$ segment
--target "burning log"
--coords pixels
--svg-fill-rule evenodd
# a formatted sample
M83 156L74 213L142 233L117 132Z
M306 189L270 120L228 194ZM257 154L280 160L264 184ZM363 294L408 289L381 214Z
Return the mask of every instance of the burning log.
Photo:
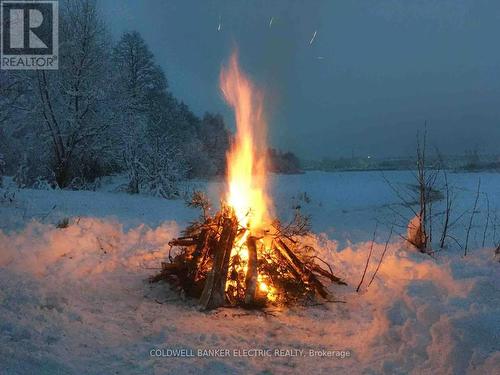
M258 273L257 266L257 249L256 238L252 236L249 236L246 243L248 250L248 267L245 280L245 305L252 305L254 302L257 286Z
M217 245L215 249L215 256L214 263L208 275L200 300L200 305L205 309L213 309L224 305L225 301L225 288L229 263L231 250L233 246L237 231L237 220L233 217L224 218L223 228Z
M233 143L227 155L227 182L228 188L222 209L213 216L209 215L209 203L203 193L195 193L189 206L201 208L202 212L200 220L187 228L181 237L173 240L169 243L176 253L173 257L169 256L170 263L163 263L161 273L151 278L152 282L165 280L193 298L198 298L202 309L214 309L225 305L250 307L261 307L267 304L287 304L318 295L328 299L329 293L320 278L339 283L344 283L330 271L325 270L315 263L315 258L306 255L301 246L301 237L307 234L307 222L301 215L297 215L292 223L282 228L278 221L271 222L265 175L267 162L265 148L265 122L263 118L263 97L238 66L237 55L232 55L228 68L221 71L220 86L225 99L234 108L237 128Z
M253 236L247 227L242 227L231 209L224 208L212 218L207 217L204 222L193 225L186 230L187 235L171 241L170 245L181 251L167 263L163 263L161 272L150 279L151 282L166 281L175 286L191 297L198 298L202 309L208 310L227 305L240 306L248 308L263 307L269 304L288 304L315 294L324 299L329 299L329 293L320 278L345 285L341 279L334 275L329 265L320 259L330 270L323 268L314 261L320 258L303 256L299 250L301 235L289 239L289 234L282 236L280 229L261 237Z

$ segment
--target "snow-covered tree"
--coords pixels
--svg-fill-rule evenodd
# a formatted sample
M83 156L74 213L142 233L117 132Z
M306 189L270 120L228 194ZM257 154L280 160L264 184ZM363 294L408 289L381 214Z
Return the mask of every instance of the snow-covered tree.
M4 173L13 173L19 160L19 150L24 146L24 139L28 133L27 126L33 118L30 115L33 108L33 104L31 100L31 92L29 86L26 81L27 71L10 71L0 70L0 151L3 155L4 165Z
M167 94L167 81L160 67L155 64L153 55L139 33L135 31L124 33L113 50L113 61L116 72L114 86L114 108L119 120L115 128L115 133L119 140L124 165L129 177L128 191L132 193L139 193L140 187L146 178L145 169L147 155L150 148L146 138L148 124L156 117L163 117L156 113L166 111L160 103Z
M129 173L129 192L154 191L164 197L176 194L178 181L184 178L207 177L223 172L229 135L220 116L208 114L202 119L195 115L186 104L176 99L168 89L167 79L142 37L136 32L125 32L114 47L110 46L106 28L100 17L94 0L69 0L61 3L60 32L60 53L59 70L0 74L0 119L3 123L0 129L0 151L6 155L7 164L21 186L29 186L41 179L61 188L72 188L79 184L85 187L97 177L119 171ZM5 132L10 123L13 128Z
M22 73L11 71L0 70L0 127L4 124L16 110L22 109L20 103L22 100L25 89L22 78Z
M150 141L143 168L144 167L144 181L146 189L154 195L169 199L180 196L179 182L185 178L185 168L179 156L179 150L168 138L164 137Z
M231 135L225 126L222 116L219 114L214 114L206 112L202 120L200 130L200 138L202 141L205 152L212 165L209 176L214 175L221 175L225 173L226 154L229 148L230 137Z
M138 32L134 31L124 33L113 50L113 60L114 66L117 71L117 90L118 96L124 111L144 114L152 110L159 98L166 92L167 86L167 81L160 67L155 63L153 55L144 40Z
M79 170L83 163L82 157L94 153L105 152L109 138L104 136L112 118L108 110L107 95L109 88L107 82L110 66L106 30L98 15L94 0L67 0L62 8L60 22L60 65L58 71L37 71L34 76L34 85L37 90L38 107L44 122L44 134L50 145L52 168L58 187L67 187L72 179L78 176Z

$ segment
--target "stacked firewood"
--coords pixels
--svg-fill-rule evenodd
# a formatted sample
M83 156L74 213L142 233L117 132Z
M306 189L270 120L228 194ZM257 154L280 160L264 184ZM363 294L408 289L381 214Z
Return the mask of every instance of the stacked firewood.
M240 225L231 207L224 207L212 217L207 214L206 206L202 206L204 214L199 221L192 224L183 232L183 236L170 241L171 250L168 262L163 262L160 273L151 278L151 283L165 280L189 296L198 299L202 308L207 310L229 305L252 308L265 306L270 303L281 304L310 300L316 296L327 299L329 295L323 280L346 285L343 281L334 275L331 266L313 254L316 252L310 247L301 245L300 238L306 234L307 226L303 217L296 215L294 222L285 227L276 221L268 232L257 236L248 229ZM248 254L245 260L232 250L239 246L246 248ZM262 282L265 278L265 291L258 287ZM274 298L270 298L267 288L272 288Z

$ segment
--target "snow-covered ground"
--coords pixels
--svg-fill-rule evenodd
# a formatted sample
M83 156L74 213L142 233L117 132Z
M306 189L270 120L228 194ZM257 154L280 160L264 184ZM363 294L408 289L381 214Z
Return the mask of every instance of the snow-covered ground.
M268 314L231 309L221 309L207 313L199 311L192 301L184 301L164 284L149 285L146 280L167 256L169 240L199 213L185 207L183 202L117 193L115 178L96 192L19 190L9 187L0 191L0 374L248 374L314 373L369 374L495 374L500 366L500 265L494 253L496 214L500 201L500 174L449 174L450 182L457 193L455 219L474 205L476 184L481 177L481 193L470 237L469 254L463 258L461 249L453 242L433 258L414 252L397 236L393 236L380 270L372 285L367 286L382 251L391 225L400 221L393 209L405 212L379 172L333 173L310 172L302 175L272 177L272 194L279 216L286 220L297 206L311 216L315 236L310 239L320 253L348 283L348 287L332 286L330 290L339 302L307 307L273 308ZM362 274L376 221L378 226L373 258L360 293L354 292ZM452 229L453 236L462 244L470 216L467 211ZM410 172L387 172L386 177L402 188L412 182ZM185 349L195 357L150 356L157 349L167 355L171 349ZM198 349L221 349L229 351L229 356L198 356ZM217 199L222 184L198 184ZM263 357L243 356L243 350L268 349ZM310 351L329 351L337 356L312 356ZM70 218L68 228L56 228L63 218ZM435 205L436 213L442 208L440 203ZM439 223L435 223L435 232L439 234Z

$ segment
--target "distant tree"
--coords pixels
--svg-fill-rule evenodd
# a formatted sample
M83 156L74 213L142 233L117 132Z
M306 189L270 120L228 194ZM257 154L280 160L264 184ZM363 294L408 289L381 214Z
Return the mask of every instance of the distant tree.
M4 173L11 172L18 160L17 149L19 146L18 138L23 136L26 131L25 127L26 123L25 118L33 106L29 103L29 88L26 82L26 72L0 70L0 153L2 153L5 166Z
M185 103L174 100L172 105L170 106L169 111L162 128L161 134L170 138L177 146L179 150L178 158L182 160L185 168L185 174L187 178L204 177L210 168L211 161L208 158L203 149L203 145L199 137L200 119L194 115Z
M129 174L128 190L133 193L145 191L166 197L178 195L178 182L184 178L209 177L223 172L229 136L221 116L208 114L202 119L195 115L186 104L178 100L169 92L167 79L141 35L136 31L124 33L114 47L110 45L106 28L98 13L95 0L69 0L61 2L59 71L36 71L16 73L0 71L0 149L19 186L32 186L42 180L60 188L86 187L98 177L118 171Z
M300 162L297 156L291 152L284 152L284 153L274 149L269 149L269 167L272 172L278 173L289 174L300 173L301 169Z
M143 178L144 188L153 195L162 197L167 199L180 197L179 182L185 178L185 168L182 161L179 158L179 151L178 147L166 138L157 137L159 138L149 141L147 150L145 154L145 159L142 165L143 171Z
M113 61L116 72L114 86L114 109L117 114L118 119L115 132L118 136L119 148L122 152L122 160L129 177L128 192L133 193L138 193L144 176L144 169L146 154L148 147L146 137L148 123L162 117L161 112L165 110L161 103L165 103L167 81L160 67L155 64L153 55L139 33L134 31L124 33L113 50Z
M117 72L117 83L116 87L121 109L134 114L145 114L152 110L158 102L159 98L165 95L168 86L167 81L160 67L154 61L154 57L141 35L136 31L124 33L113 50L113 62Z
M28 159L27 153L24 153L19 163L16 171L14 177L14 181L18 188L24 188L32 185L36 177L30 172L30 167L31 163Z
M183 173L186 178L210 177L224 170L224 156L228 148L228 132L225 128L221 117L210 115L203 120L194 115L187 105L169 95L164 98L163 111L159 112L161 119L150 123L148 130L149 137L153 139L160 138L167 138L176 148L176 159L181 162L184 169ZM220 147L220 151L215 151L214 147Z
M205 151L213 165L213 174L217 175L221 175L225 173L226 165L226 154L229 148L229 144L231 135L229 131L225 126L223 118L220 114L213 114L206 112L202 120L200 131L200 139L202 140Z
M466 150L465 153L466 165L465 163L464 169L469 170L475 170L479 168L481 163L480 162L480 157L477 148L475 148L471 150Z

